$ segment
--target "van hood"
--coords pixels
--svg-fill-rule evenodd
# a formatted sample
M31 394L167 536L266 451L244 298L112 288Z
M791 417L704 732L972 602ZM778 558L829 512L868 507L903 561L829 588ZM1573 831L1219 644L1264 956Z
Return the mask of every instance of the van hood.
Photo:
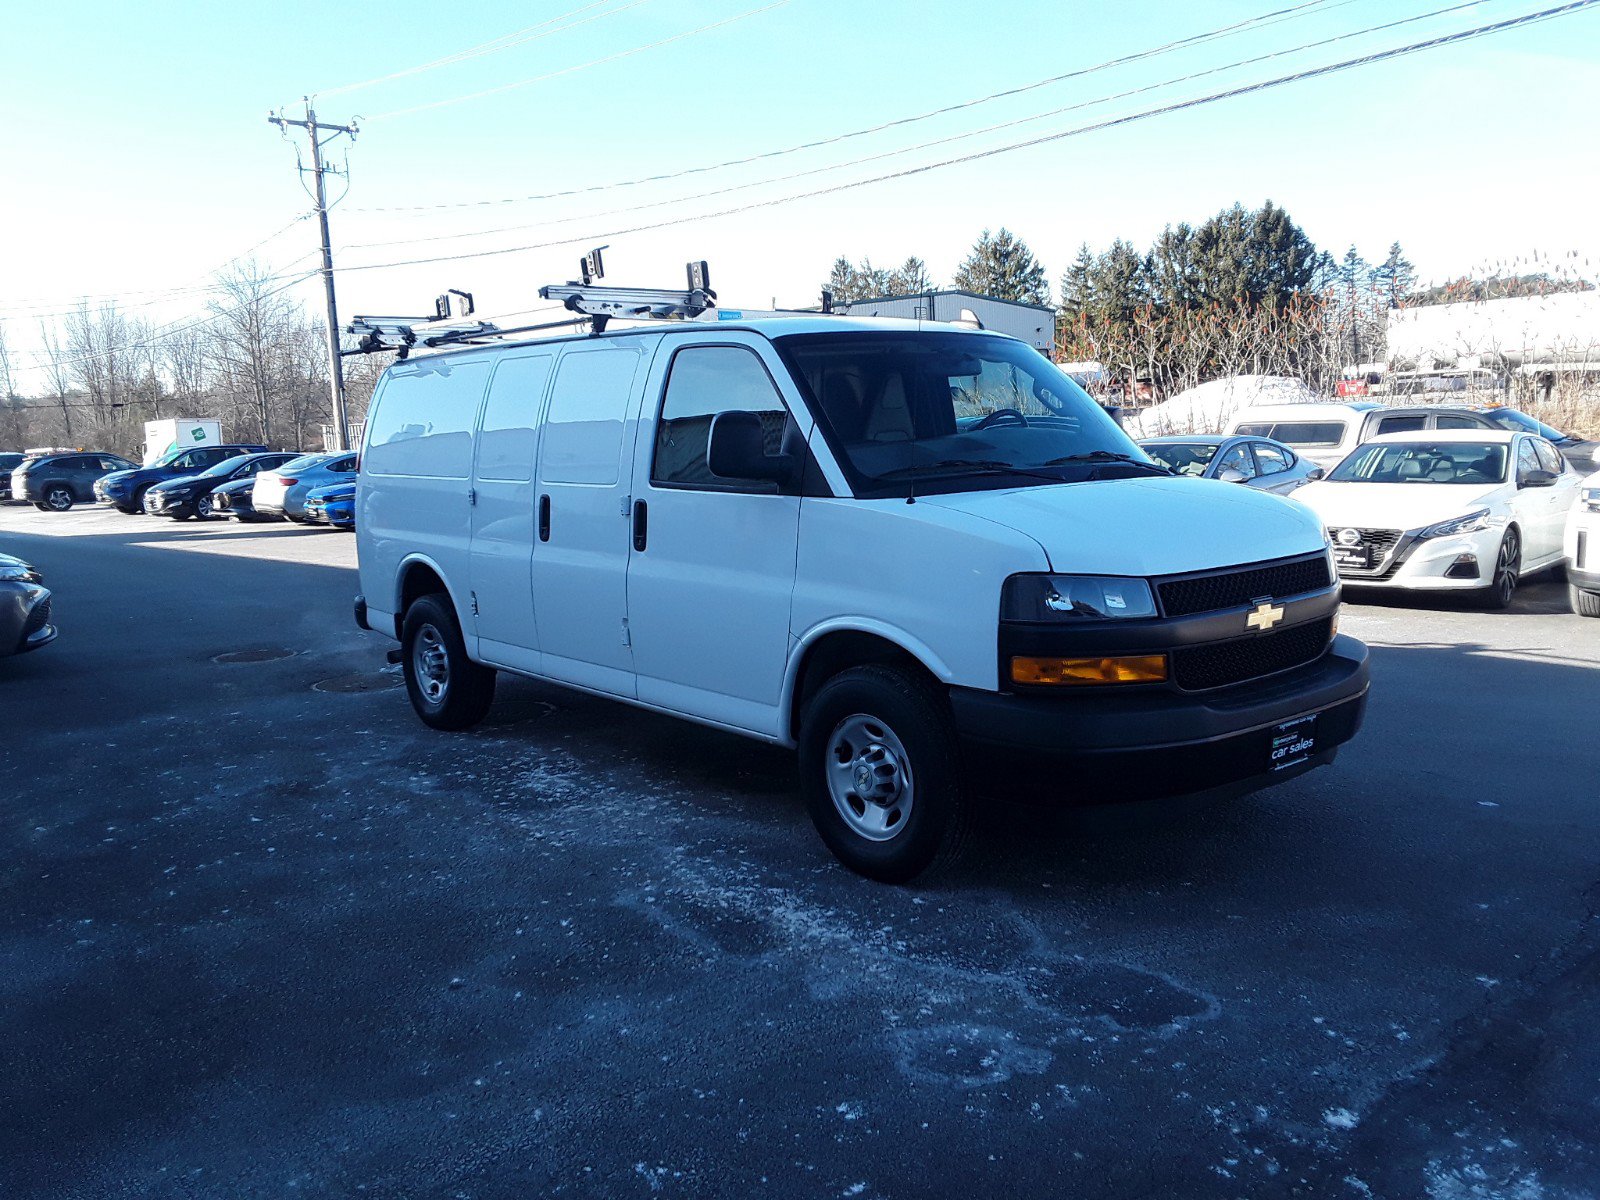
M1508 485L1396 484L1333 482L1314 482L1296 490L1295 498L1315 511L1325 526L1413 530L1493 505Z
M917 497L917 502L954 510L1012 528L1041 544L1053 570L1065 573L1148 576L1182 573L1263 561L1320 551L1326 547L1320 521L1297 502L1239 485L1199 479L1150 477Z

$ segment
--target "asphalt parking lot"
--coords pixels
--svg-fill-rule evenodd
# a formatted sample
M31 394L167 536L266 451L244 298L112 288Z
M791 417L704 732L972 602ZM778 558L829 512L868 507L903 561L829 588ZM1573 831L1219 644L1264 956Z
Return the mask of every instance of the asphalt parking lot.
M35 561L56 593L57 644L0 666L1 838L0 1195L33 1197L1040 1196L1581 1197L1600 1192L1600 777L1600 623L1569 616L1559 582L1530 584L1507 614L1430 602L1348 605L1343 626L1373 645L1373 693L1365 731L1334 766L1241 801L992 813L964 865L927 886L897 889L861 881L833 862L809 827L784 753L607 703L511 679L486 725L466 735L435 734L413 718L380 638L353 628L354 539L329 531L0 508L0 549Z

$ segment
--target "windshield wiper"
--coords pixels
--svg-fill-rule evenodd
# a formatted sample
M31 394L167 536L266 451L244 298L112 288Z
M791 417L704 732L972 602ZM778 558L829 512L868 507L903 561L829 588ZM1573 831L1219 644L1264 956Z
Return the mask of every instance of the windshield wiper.
M1018 467L1009 463L992 460L943 459L930 463L916 464L887 471L873 477L880 481L896 478L914 477L923 472L932 471L957 470L975 473L1000 473L1022 477L1041 479L1053 483L1065 482L1061 476Z
M1115 463L1148 469L1160 474L1167 475L1172 474L1171 470L1156 463L1141 459L1122 453L1100 449L1094 451L1078 453L1047 460L1042 466L1057 466L1077 462L1086 462Z

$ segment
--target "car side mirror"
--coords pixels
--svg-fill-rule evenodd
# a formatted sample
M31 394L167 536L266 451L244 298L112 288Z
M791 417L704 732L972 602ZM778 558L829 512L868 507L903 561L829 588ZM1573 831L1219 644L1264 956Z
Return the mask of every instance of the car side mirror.
M714 477L731 480L766 480L782 483L790 478L794 461L791 455L766 455L761 419L756 413L744 411L727 411L713 417L708 441L707 464Z
M1238 484L1247 482L1248 476L1239 469L1230 467L1220 470L1216 478L1224 482Z
M1325 469L1319 466L1311 469L1308 473L1306 477L1308 481L1320 481L1326 476Z
M1551 487L1556 483L1558 476L1552 472L1540 469L1526 471L1519 479L1519 487Z

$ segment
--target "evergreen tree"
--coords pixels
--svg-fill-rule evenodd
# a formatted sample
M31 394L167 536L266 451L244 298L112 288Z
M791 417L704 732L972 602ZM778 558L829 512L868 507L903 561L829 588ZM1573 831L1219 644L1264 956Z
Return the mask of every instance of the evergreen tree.
M1096 266L1096 260L1087 243L1082 243L1071 266L1061 279L1061 314L1069 320L1077 320L1090 310L1094 296L1093 284Z
M1410 295L1416 285L1415 267L1403 256L1400 243L1393 242L1384 261L1372 269L1371 276L1373 286L1385 299L1389 308L1395 308Z
M984 230L968 257L958 268L953 280L954 287L1003 299L1040 304L1050 303L1049 289L1045 270L1024 242L1003 227L995 233Z
M935 290L935 284L928 271L925 261L917 257L913 256L908 258L890 277L888 294L902 296L920 294Z

